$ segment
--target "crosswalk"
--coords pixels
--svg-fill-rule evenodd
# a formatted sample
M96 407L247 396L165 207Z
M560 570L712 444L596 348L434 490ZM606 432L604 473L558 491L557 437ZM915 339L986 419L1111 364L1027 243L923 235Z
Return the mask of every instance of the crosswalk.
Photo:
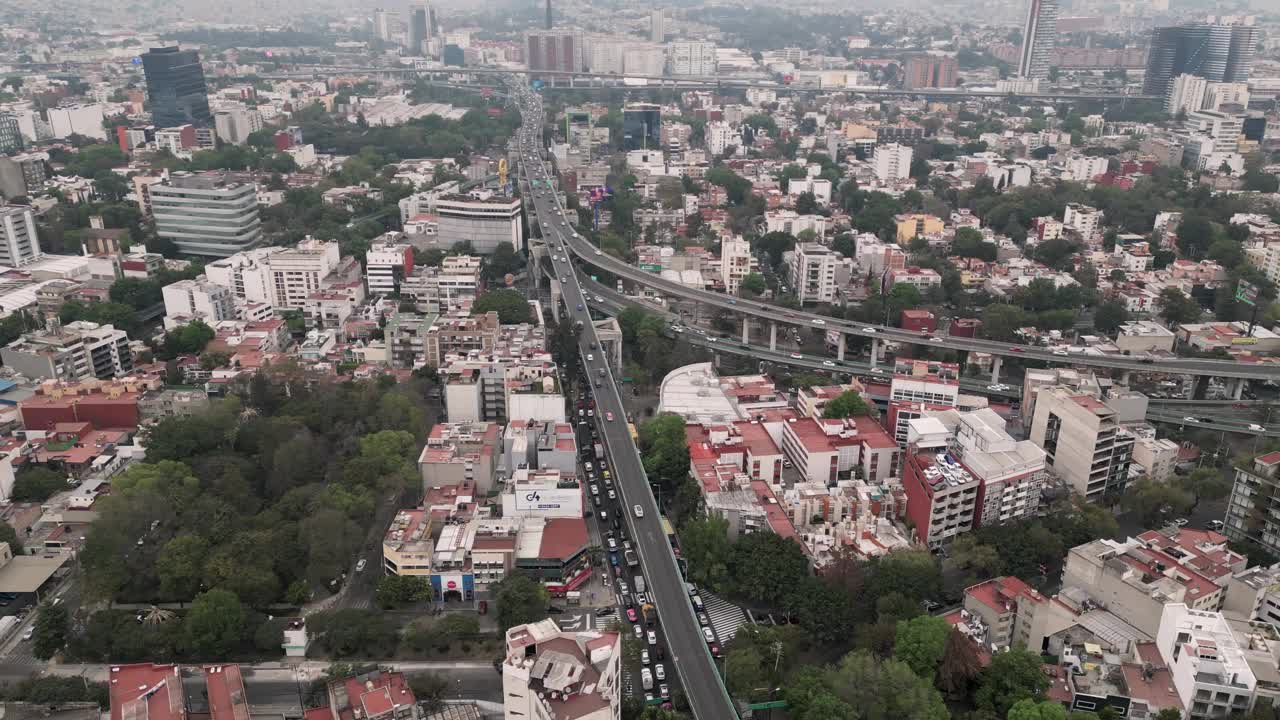
M712 630L723 647L732 641L739 629L747 620L745 613L741 608L705 590L701 590L699 594L703 602L704 610L711 624Z

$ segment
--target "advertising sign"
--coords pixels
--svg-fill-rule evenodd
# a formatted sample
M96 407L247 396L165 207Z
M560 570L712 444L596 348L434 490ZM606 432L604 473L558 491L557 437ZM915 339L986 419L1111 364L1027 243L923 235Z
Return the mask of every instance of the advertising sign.
M581 491L577 489L541 489L535 490L517 489L515 493L516 509L520 511L550 511L567 510L575 513L580 512L581 504Z
M1245 303L1251 306L1256 306L1258 295L1258 288L1254 285L1244 280L1240 280L1237 287L1236 296L1237 301Z

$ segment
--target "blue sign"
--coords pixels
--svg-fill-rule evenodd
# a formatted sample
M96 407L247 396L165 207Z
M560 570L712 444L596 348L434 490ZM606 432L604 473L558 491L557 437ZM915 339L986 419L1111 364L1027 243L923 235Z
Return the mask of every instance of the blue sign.
M142 64L142 60L140 57L136 56L131 60L132 64L137 65L138 65Z

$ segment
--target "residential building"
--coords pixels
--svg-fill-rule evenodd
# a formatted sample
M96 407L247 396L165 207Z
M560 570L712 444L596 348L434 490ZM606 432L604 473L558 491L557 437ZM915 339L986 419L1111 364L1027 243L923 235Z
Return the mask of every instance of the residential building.
M1047 79L1057 39L1058 4L1057 0L1030 0L1026 19L1022 35L1022 45L1017 75L1030 79Z
M524 252L524 238L521 218L522 202L520 198L496 194L488 190L476 190L464 195L457 194L437 198L435 205L435 211L438 217L438 238L451 245L460 242L469 242L477 255L491 255L500 243L510 243L516 252Z
M812 194L817 204L824 207L830 205L832 193L832 184L830 180L817 177L794 178L788 182L787 193L794 200L804 193Z
M1075 492L1092 501L1118 496L1127 484L1134 440L1133 435L1119 424L1116 411L1091 395L1078 393L1062 387L1041 388L1037 395L1031 431L1031 440L1045 450L1048 464Z
M963 609L970 617L978 619L985 632L983 637L977 638L983 647L992 649L1017 648L1039 651L1043 632L1045 609L1052 601L1017 577L1005 576L991 579L966 588L964 592Z
M273 303L272 284L269 271L268 259L273 253L281 252L283 248L269 247L240 252L225 258L212 261L205 266L205 277L211 282L229 289L238 305L251 304L262 304L269 305Z
M1214 110L1197 110L1187 114L1186 125L1195 132L1209 137L1212 141L1211 153L1233 153L1237 151L1242 130L1243 117Z
M1065 176L1070 180L1087 183L1092 181L1097 176L1107 173L1109 159L1105 157L1081 156L1073 157L1067 161Z
M836 268L839 256L826 246L816 243L800 243L788 255L789 280L800 303L833 303L836 296Z
M727 148L738 145L741 139L739 135L730 124L722 121L713 121L706 124L704 131L704 140L708 152L717 157L723 156Z
M483 286L481 275L481 259L477 256L451 256L444 258L439 268L429 266L416 268L414 273L405 277L400 284L401 297L411 298L420 308L432 313L442 313L456 309L478 295Z
M163 287L162 291L165 307L165 328L170 329L183 325L195 320L199 320L211 326L222 321L236 319L234 296L229 288L209 281L203 276L199 278L182 280Z
M579 458L576 427L565 420L516 420L508 422L502 437L502 454L501 468L519 486L520 472L556 471L562 475L567 483L577 472ZM577 504L580 510L584 506L580 499ZM520 498L519 503L528 502Z
M189 124L207 128L212 119L208 103L207 88L198 52L194 50L180 50L178 46L153 48L141 56L151 110L153 124L159 127L170 127Z
M340 267L339 244L335 241L324 241L307 237L294 248L286 248L265 256L267 271L266 279L272 305L280 308L301 309L311 294L324 289L326 282Z
M29 430L50 430L62 423L89 423L96 429L135 429L143 419L141 404L144 393L155 390L160 382L151 383L131 377L104 382L94 378L81 382L65 382L46 380L36 385L34 394L17 402L23 427Z
M246 107L236 107L218 110L214 115L215 132L219 140L224 143L236 145L243 145L248 141L249 135L264 128L261 114L256 108Z
M902 469L903 484L907 497L907 516L913 527L917 540L932 547L940 546L955 536L972 531L977 516L980 482L946 451L946 433L939 433L927 419L911 420Z
M1229 549L1224 534L1173 526L1162 530L1150 530L1123 542L1106 539L1093 541L1069 549L1063 573L1063 587L1076 587L1114 614L1145 633L1154 636L1157 632L1162 607L1171 603L1183 603L1196 610L1217 611L1223 607L1232 576L1246 568L1248 559Z
M329 679L326 684L330 720L418 720L420 713L417 701L403 673L377 669L360 675ZM236 699L232 696L227 699L234 705ZM243 688L238 695L246 698ZM214 698L210 697L211 705Z
M40 245L33 209L29 206L0 205L0 265L12 267L21 267L38 259L43 255Z
M1255 542L1272 553L1280 553L1280 501L1277 497L1280 486L1277 470L1280 466L1280 451L1257 456L1248 465L1236 467L1235 479L1226 512L1224 533L1234 540L1247 540Z
M423 353L422 362L428 367L439 367L449 354L466 355L473 352L484 353L491 352L497 344L500 334L500 325L497 312L491 311L478 316L439 316L432 318L423 335Z
M13 113L0 111L0 154L16 153L24 147L24 140L20 130L17 117Z
M1203 720L1237 714L1247 714L1252 708L1257 680L1226 620L1220 612L1198 609L1184 603L1168 603L1162 609L1156 641L1161 656L1168 667L1175 688L1182 703L1181 709L1189 720Z
M913 55L907 61L903 77L903 89L934 88L956 88L958 67L957 60L953 57L929 55Z
M1164 105L1165 112L1173 115L1186 114L1203 108L1209 83L1204 77L1191 74L1182 74L1173 78Z
M673 41L669 46L669 67L671 75L688 76L714 76L717 72L716 46L714 42L706 41L685 41Z
M46 152L32 152L5 157L0 155L0 198L11 198L35 195L42 189L48 177L45 164L49 158Z
M584 68L584 41L582 32L575 30L553 30L549 28L543 30L531 30L525 33L525 60L529 70L533 72L581 72Z
M1246 109L1249 105L1250 93L1248 84L1244 82L1231 82L1229 83L1208 83L1204 96L1202 108L1209 110L1222 110L1225 105L1236 105Z
M665 11L661 8L650 10L650 41L656 43L661 43L665 42L666 30L666 22Z
M942 277L937 271L930 268L922 268L914 266L910 266L900 269L896 268L888 270L885 286L891 289L894 285L903 284L912 286L923 292L929 288L941 285Z
M1178 459L1180 447L1178 443L1166 438L1162 439L1157 439L1153 437L1137 437L1135 441L1132 454L1132 464L1139 466L1146 475L1157 482L1164 482L1173 477Z
M124 376L133 369L133 359L126 333L111 326L78 320L61 327L54 319L48 329L27 333L0 350L4 365L29 378L71 381L95 378L104 379Z
M412 275L414 266L412 246L406 243L399 243L391 240L384 243L375 245L366 251L365 276L368 290L371 295L391 295L399 293L403 280Z
M1115 342L1118 349L1126 354L1138 355L1156 352L1172 352L1175 344L1175 334L1162 323L1151 321L1139 320L1125 323L1119 328Z
M513 626L505 634L506 650L501 670L505 719L554 718L558 720L617 720L621 713L622 661L621 634L613 631L592 630L579 632L562 631L555 620L548 619L530 624Z
M224 257L256 247L261 240L261 223L258 210L256 187L251 183L234 182L222 173L197 174L174 171L167 183L152 184L149 188L150 202L158 236L173 241L181 253L201 256Z
M721 247L721 259L720 268L722 281L725 287L725 292L730 295L737 295L743 279L758 268L758 263L751 251L750 243L738 235L722 240Z
M916 237L925 236L940 233L944 230L945 225L943 220L935 216L916 213L896 216L896 240L899 245L905 246Z
M966 412L951 410L926 412L926 417L938 419L947 427L951 435L947 445L948 451L980 484L974 521L975 527L994 525L1033 517L1039 508L1041 492L1048 479L1044 451L1028 440L1016 440L1007 432L1005 420L990 408Z
M1069 203L1065 206L1063 224L1064 229L1075 231L1088 241L1100 234L1103 214L1099 209L1076 203Z
M897 183L909 177L913 151L911 147L895 144L876 146L872 161L876 178L881 182L887 184Z
M504 490L500 496L502 517L520 519L528 517L541 518L563 518L581 521L587 504L585 488L577 477L573 468L566 472L553 468L510 467L511 476L504 482ZM570 449L568 462L572 467L574 450ZM566 426L567 433L573 434Z
M480 422L476 423L439 423L433 426L417 462L423 479L424 493L431 489L465 484L473 487L477 493L486 494L495 488L495 479L500 449L501 427L495 423Z

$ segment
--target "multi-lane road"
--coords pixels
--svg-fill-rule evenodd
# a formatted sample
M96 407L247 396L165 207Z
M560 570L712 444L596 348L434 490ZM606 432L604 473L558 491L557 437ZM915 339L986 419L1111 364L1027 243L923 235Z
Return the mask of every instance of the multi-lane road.
M722 720L738 717L733 704L722 684L692 607L673 552L660 522L660 510L650 490L642 462L628 429L625 409L605 353L601 352L585 296L574 268L562 248L574 237L555 192L532 189L534 179L544 188L549 172L538 156L543 116L539 97L518 83L512 91L523 117L520 145L522 171L530 182L529 205L554 255L563 259L554 261L567 314L572 321L581 325L580 346L585 374L593 386L597 414L605 417L600 427L627 513L625 517L648 582L650 597L655 604L667 649L667 666L675 670L694 715L701 720Z

